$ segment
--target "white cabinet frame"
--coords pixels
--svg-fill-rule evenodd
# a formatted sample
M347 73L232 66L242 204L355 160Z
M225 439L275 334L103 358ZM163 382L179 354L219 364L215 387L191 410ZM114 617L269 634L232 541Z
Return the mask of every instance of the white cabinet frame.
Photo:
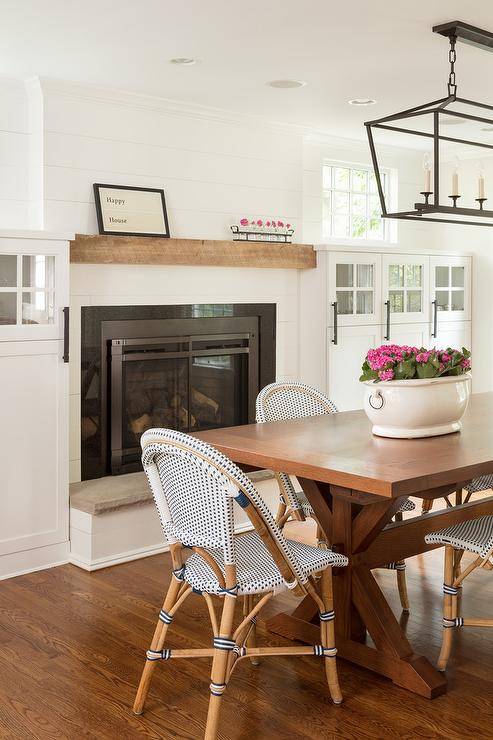
M355 326L382 323L381 312L381 255L377 253L341 252L339 253L330 253L328 263L328 285L327 289L328 301L328 326L334 326L334 309L333 304L338 301L342 294L350 294L352 302L352 313L342 313L338 312L337 319L338 326ZM337 281L338 266L352 266L352 285L338 286ZM373 311L366 313L358 313L358 294L371 293L373 297ZM363 270L358 270L358 266L365 267L373 267L372 274L372 280L370 285L363 285L364 280L360 281L360 271L363 277Z
M430 321L429 298L429 257L425 255L414 255L394 253L395 254L385 254L382 259L382 275L383 319L382 323L386 326L387 322L387 312L390 311L390 324L397 324L426 322ZM403 266L404 281L402 286L389 286L389 268L394 265ZM413 286L408 282L406 268L414 266L421 266L421 286ZM394 291L403 294L403 311L393 312L391 306L387 307L387 302L391 303L390 293ZM421 311L407 310L412 292L421 292Z
M471 321L471 258L458 256L432 256L430 259L430 304L431 314L430 319L432 327L431 331L432 337L434 333L435 313L436 310L436 322L438 325L445 322L458 321ZM464 308L461 310L452 310L451 306L446 310L439 310L439 307L434 302L437 298L437 292L448 293L452 300L455 292L463 293L463 302ZM448 271L448 285L436 286L436 268L445 267ZM454 278L454 267L459 268L463 268L463 287L457 284Z

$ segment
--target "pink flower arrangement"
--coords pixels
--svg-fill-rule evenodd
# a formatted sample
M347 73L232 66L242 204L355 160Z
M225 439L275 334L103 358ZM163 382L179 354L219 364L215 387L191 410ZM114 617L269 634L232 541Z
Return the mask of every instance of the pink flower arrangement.
M463 374L471 368L470 352L465 348L461 350L455 349L449 347L445 350L420 348L404 345L388 344L369 350L363 363L360 381L367 381L371 380L375 382L396 380L419 379L459 375Z
M242 218L240 221L240 225L245 226L247 226L249 224L249 220L246 218Z

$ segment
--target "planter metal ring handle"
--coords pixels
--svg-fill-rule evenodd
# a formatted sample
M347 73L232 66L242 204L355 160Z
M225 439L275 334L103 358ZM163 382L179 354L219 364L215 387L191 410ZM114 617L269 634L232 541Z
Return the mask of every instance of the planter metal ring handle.
M378 390L371 394L368 398L368 402L371 407L375 410L379 410L383 407L384 403L384 398L380 391Z

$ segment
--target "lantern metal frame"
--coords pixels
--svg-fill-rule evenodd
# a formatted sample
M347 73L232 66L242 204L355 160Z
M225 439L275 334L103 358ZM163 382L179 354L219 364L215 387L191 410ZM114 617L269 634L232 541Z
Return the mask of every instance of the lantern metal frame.
M477 198L478 208L465 208L457 205L457 196L448 196L453 199L454 206L440 205L440 142L458 143L493 150L493 144L479 142L441 134L440 121L444 115L491 125L493 128L493 119L449 109L453 103L460 103L487 111L493 111L493 105L473 101L457 96L457 86L455 82L455 44L457 39L484 49L493 50L493 33L458 21L453 21L432 28L434 32L449 38L450 46L449 59L451 67L448 83L448 93L445 97L378 119L365 123L382 212L382 218L465 224L470 225L493 226L493 210L484 209L485 198ZM408 135L424 137L433 140L433 192L420 192L424 197L424 202L414 204L414 210L388 212L374 138L374 129L393 131ZM426 115L433 115L433 133L392 125L394 122ZM433 216L433 214L443 214L443 218ZM469 219L473 217L480 219L475 221ZM460 220L457 216L466 217ZM490 223L483 219L491 219ZM429 202L432 195L433 201Z

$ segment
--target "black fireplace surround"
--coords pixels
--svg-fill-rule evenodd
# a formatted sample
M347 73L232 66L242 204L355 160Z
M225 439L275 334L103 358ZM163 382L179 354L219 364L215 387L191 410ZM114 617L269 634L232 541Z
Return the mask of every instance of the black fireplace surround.
M258 390L275 379L276 305L272 304L194 304L188 305L82 307L81 317L81 480L141 470L139 438L148 427L164 427L188 432L252 422L255 416L255 400Z

